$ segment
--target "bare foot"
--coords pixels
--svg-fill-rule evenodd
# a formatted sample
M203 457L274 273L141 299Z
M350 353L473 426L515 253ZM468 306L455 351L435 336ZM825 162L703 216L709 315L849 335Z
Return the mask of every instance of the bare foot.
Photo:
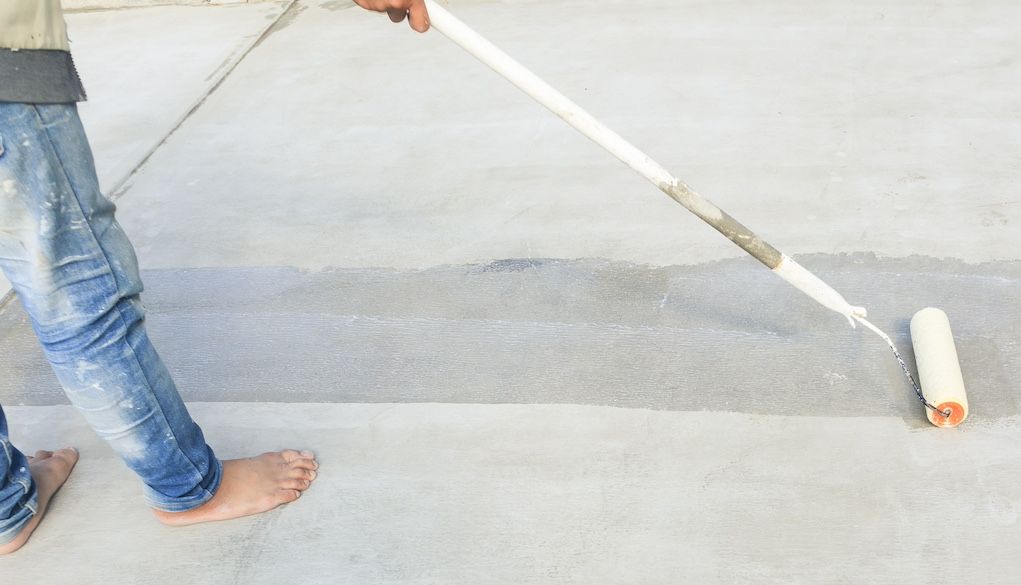
M22 529L15 540L0 547L0 555L12 553L22 547L27 541L42 519L51 500L54 495L66 481L79 458L78 451L70 447L55 452L45 451L38 451L34 457L29 457L30 472L37 488L37 512Z
M264 512L298 499L316 477L317 463L312 452L304 451L285 450L280 452L265 453L257 457L224 461L221 485L212 499L197 508L183 512L168 512L153 510L156 517L167 525L180 526L206 522L232 519Z

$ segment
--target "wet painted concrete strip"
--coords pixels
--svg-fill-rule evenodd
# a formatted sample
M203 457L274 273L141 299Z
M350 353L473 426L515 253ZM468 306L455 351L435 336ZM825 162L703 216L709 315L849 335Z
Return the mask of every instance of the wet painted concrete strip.
M674 410L846 417L894 416L923 425L922 411L887 347L867 331L850 329L842 319L816 305L749 258L701 265L658 268L594 260L511 259L478 265L441 267L418 271L356 269L311 272L285 268L150 271L146 274L149 329L188 400L327 402L568 403ZM931 304L943 308L951 317L972 402L972 424L981 425L1018 413L1021 352L1017 298L1021 276L1019 263L974 265L920 258L902 260L820 255L804 258L805 263L853 300L868 305L876 322L892 333L911 362L907 322L915 311ZM20 308L11 306L0 313L0 363L7 374L0 382L0 399L7 404L64 404Z

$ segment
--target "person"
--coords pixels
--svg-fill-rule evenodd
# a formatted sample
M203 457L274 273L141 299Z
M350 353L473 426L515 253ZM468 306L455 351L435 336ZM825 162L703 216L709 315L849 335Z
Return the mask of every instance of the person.
M317 477L318 462L311 451L289 449L242 459L219 461L185 407L171 377L146 334L140 296L143 289L133 248L115 218L115 206L101 194L91 153L75 105L86 97L71 58L60 0L3 0L0 4L0 264L29 317L44 352L68 398L94 429L141 479L147 502L161 522L175 526L229 519L260 513L298 499ZM24 545L45 514L49 502L70 475L80 456L73 447L26 456L10 443L6 419L0 410L0 554L12 553ZM429 25L424 0L354 0L365 9L387 13L395 23L407 19L414 30L425 33Z

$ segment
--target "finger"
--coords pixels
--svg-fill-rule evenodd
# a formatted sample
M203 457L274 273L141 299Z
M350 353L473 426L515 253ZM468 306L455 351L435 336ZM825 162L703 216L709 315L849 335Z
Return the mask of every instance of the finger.
M408 12L409 16L409 24L414 30L420 33L426 32L430 26L428 14L425 4L423 0L416 0L411 5Z
M392 22L398 23L403 21L407 15L407 11L399 9L387 9L387 12Z

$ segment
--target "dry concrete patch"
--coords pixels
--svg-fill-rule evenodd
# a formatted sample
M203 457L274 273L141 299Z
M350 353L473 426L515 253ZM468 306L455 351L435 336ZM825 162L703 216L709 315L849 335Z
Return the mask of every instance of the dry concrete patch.
M227 6L207 7L162 5L141 10L114 10L69 14L67 19L74 58L90 99L78 105L95 159L101 189L108 195L115 195L115 191L231 69L280 15L288 3L276 0L247 6L236 3ZM0 300L11 287L0 273Z
M919 254L978 262L1016 259L1021 206L1016 203L1017 146L1012 137L1021 134L1014 100L1019 42L1009 25L1021 4L999 1L974 11L959 3L928 11L926 1L895 5L876 2L685 3L657 1L589 4L581 2L456 2L457 14L778 248L791 255L869 250L888 256ZM514 257L603 258L660 265L691 264L741 255L737 248L437 33L416 35L362 9L330 10L332 3L302 2L291 23L266 38L141 171L123 200L121 219L147 268L263 266L420 268Z
M203 7L166 5L137 10L92 12L69 15L67 20L75 59L90 99L78 106L95 155L101 189L114 197L119 186L188 115L247 53L262 35L281 15L288 3L279 0L251 5L231 5Z
M295 445L315 450L321 463L319 479L300 501L259 517L181 529L163 528L147 513L136 480L69 407L10 407L15 441L29 449L76 443L83 458L46 519L26 549L1 562L5 584L63 583L106 585L110 583L381 584L435 583L552 584L800 583L817 585L955 583L981 585L1013 583L1020 569L1017 529L1021 500L1021 420L1012 416L986 428L908 430L897 418L842 418L671 412L570 405L304 404L191 404L191 409L219 456L228 458Z

